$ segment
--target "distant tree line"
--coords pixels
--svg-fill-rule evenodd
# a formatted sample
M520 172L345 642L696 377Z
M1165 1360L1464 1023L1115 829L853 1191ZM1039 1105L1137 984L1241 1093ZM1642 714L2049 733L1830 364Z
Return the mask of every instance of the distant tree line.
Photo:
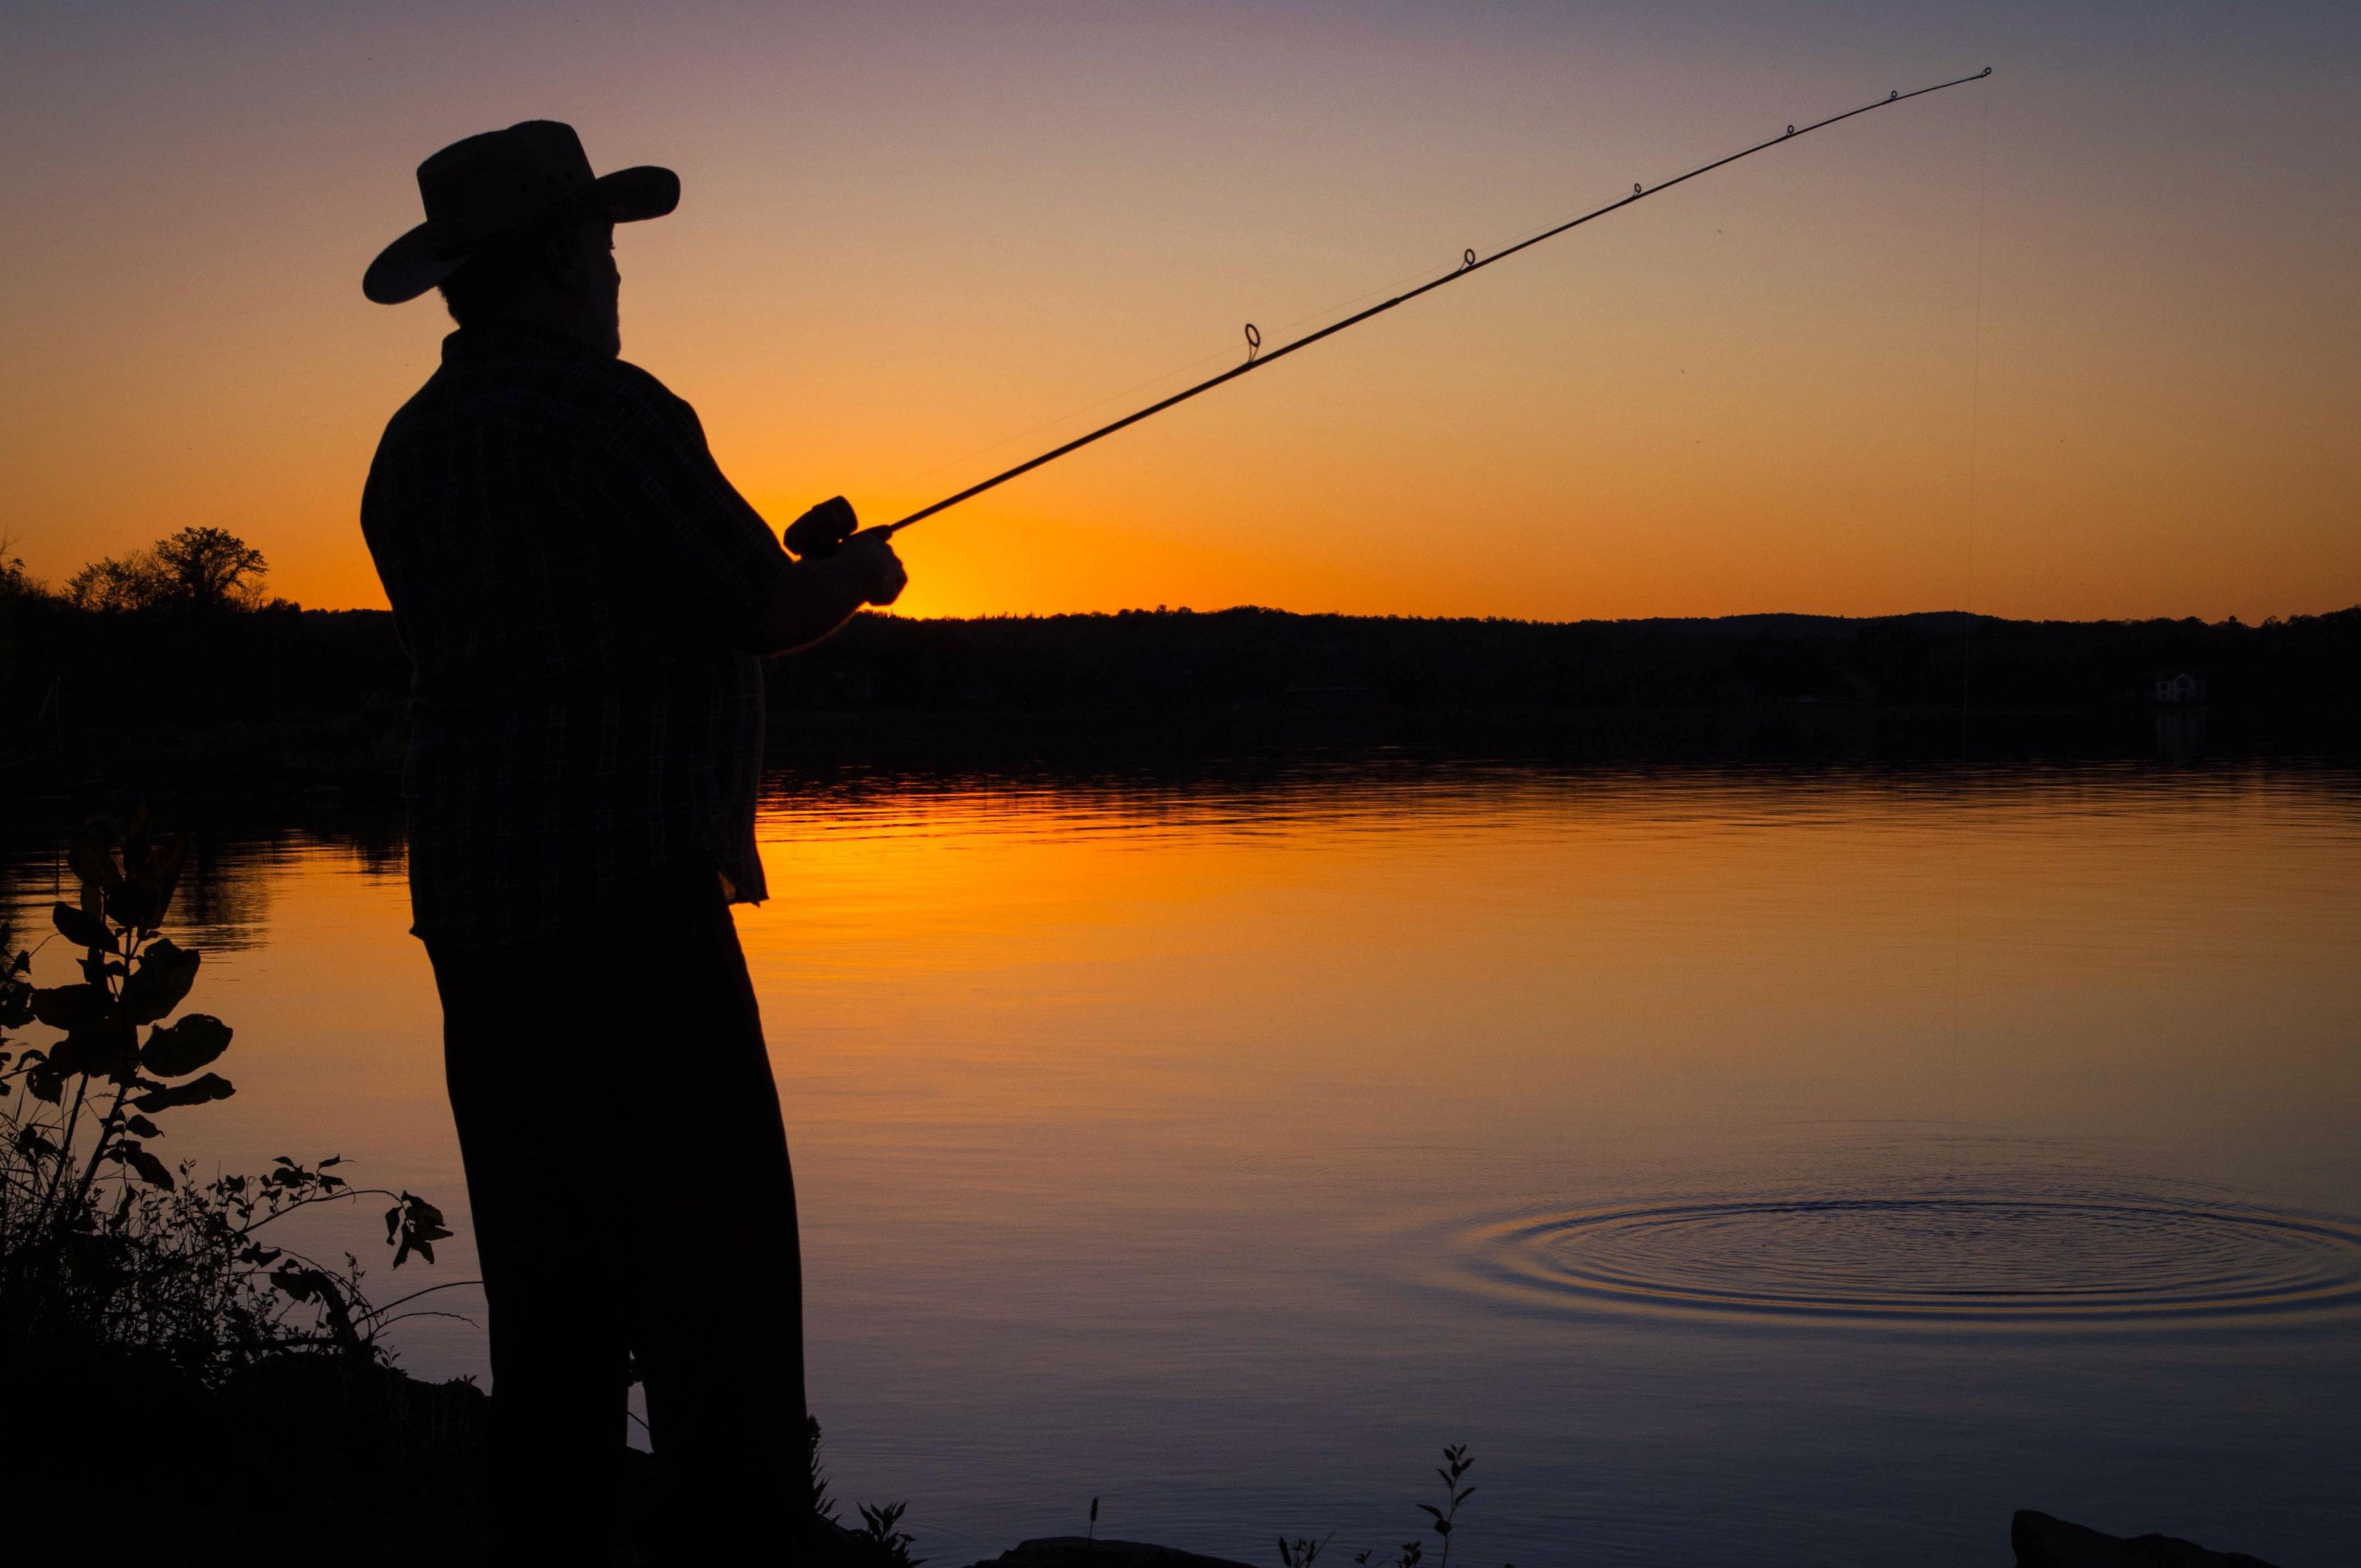
M313 613L268 593L265 554L225 528L186 527L143 549L90 563L56 589L40 582L0 543L0 786L47 788L127 771L165 779L246 781L259 775L392 776L404 744L407 667L386 615L379 612Z
M1288 744L1302 737L1446 736L1446 742L1609 751L1626 745L1654 755L1959 755L1967 715L1998 746L2010 725L2042 747L2118 752L2151 746L2158 677L2188 673L2204 685L2201 720L2215 742L2349 753L2361 720L2361 607L2330 614L2268 620L2016 621L1952 613L1858 619L1792 615L1574 622L1301 615L1258 609L939 620L865 615L821 647L772 663L770 685L776 741L786 757L885 743L960 766L1011 737L1029 747L1051 736L1061 757L1145 738L1172 755L1195 746ZM62 593L43 591L0 554L0 784L104 776L129 768L236 789L323 780L391 787L406 740L409 667L384 611L311 611L267 596L261 554L218 530L185 530L145 552L85 568Z
M1257 609L934 620L865 616L830 641L774 667L773 707L783 711L1196 712L1514 711L1615 707L1661 708L1802 704L2074 713L2146 707L2159 673L2188 671L2204 679L2214 706L2252 710L2350 709L2361 674L2361 607L2329 615L2266 621L2016 621L1952 613L1861 619L1790 615L1567 622L1302 615Z

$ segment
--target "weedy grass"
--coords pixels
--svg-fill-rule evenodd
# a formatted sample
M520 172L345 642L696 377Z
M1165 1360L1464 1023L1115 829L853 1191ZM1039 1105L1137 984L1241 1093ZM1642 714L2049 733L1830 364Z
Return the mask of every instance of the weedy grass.
M1418 1504L1419 1508L1430 1516L1430 1527L1443 1542L1440 1568L1448 1568L1452 1536L1458 1510L1475 1493L1476 1487L1459 1488L1459 1483L1475 1463L1464 1444L1448 1446L1444 1451L1445 1464L1434 1472L1444 1485L1445 1502L1443 1507L1428 1504Z
M0 1355L10 1429L34 1443L11 1469L9 1548L68 1550L99 1526L174 1563L245 1563L280 1555L299 1538L307 1554L351 1563L478 1561L489 1402L469 1379L431 1386L400 1372L384 1334L396 1322L434 1312L420 1299L469 1281L445 1282L378 1304L356 1256L324 1262L285 1244L280 1222L318 1205L381 1200L392 1266L434 1259L434 1245L451 1234L435 1205L412 1192L353 1187L335 1156L308 1164L282 1156L265 1173L195 1179L192 1161L170 1166L156 1151L168 1125L236 1091L217 1069L235 1031L214 1015L185 1010L203 957L162 934L188 850L181 840L152 834L143 813L120 828L90 824L69 850L79 895L50 909L55 940L80 949L76 981L45 988L32 983L32 955L0 924ZM862 1529L838 1524L813 1420L807 1429L815 1508L839 1561L854 1568L917 1568L903 1503L861 1508Z
M1278 1544L1282 1568L1310 1568L1321 1552L1334 1537L1333 1530L1329 1536L1318 1539L1279 1537Z
M917 1568L927 1560L911 1556L908 1550L916 1537L897 1528L908 1506L906 1501L877 1506L858 1505L864 1528L855 1534L855 1540L870 1549L871 1560L895 1568Z
M52 937L80 951L73 981L44 988L32 983L32 953L0 927L0 1366L7 1370L9 1425L25 1445L10 1474L16 1515L10 1545L91 1543L96 1526L176 1563L253 1562L269 1535L332 1532L339 1561L375 1562L394 1545L454 1560L465 1557L487 1422L485 1396L467 1380L431 1386L400 1373L383 1335L449 1281L379 1304L368 1295L359 1259L321 1260L288 1244L282 1221L309 1208L380 1199L396 1268L450 1234L436 1206L411 1192L351 1186L335 1156L310 1163L281 1156L265 1173L196 1179L192 1161L170 1166L158 1151L169 1127L236 1091L216 1069L235 1034L220 1018L184 1009L203 958L162 933L187 853L182 840L151 834L143 812L119 829L93 823L71 843L78 898L51 906Z
M1426 1529L1442 1543L1437 1568L1448 1568L1459 1509L1476 1494L1476 1486L1460 1485L1476 1462L1466 1444L1455 1444L1443 1448L1444 1464L1434 1472L1444 1489L1443 1504L1418 1503L1416 1508L1429 1516ZM1353 1561L1360 1568L1421 1568L1425 1549L1423 1540L1414 1537L1388 1553L1378 1548L1370 1548L1355 1554ZM1280 1543L1281 1568L1307 1568L1325 1541L1316 1543L1299 1539L1290 1543L1283 1538Z
M142 812L119 835L96 823L73 840L69 856L80 885L79 901L52 905L56 937L81 949L78 981L47 988L30 982L31 955L0 925L0 1342L17 1364L27 1352L49 1357L135 1357L209 1388L269 1358L304 1353L390 1365L381 1335L391 1324L429 1310L411 1304L453 1281L379 1306L367 1296L357 1258L328 1263L281 1245L267 1233L292 1213L321 1205L381 1198L395 1268L413 1254L432 1263L434 1242L450 1235L435 1205L410 1192L351 1187L334 1156L308 1165L281 1156L268 1172L195 1181L190 1161L170 1168L154 1148L175 1113L232 1097L235 1086L211 1067L228 1050L235 1031L211 1014L179 1011L195 983L203 956L161 934L186 854L181 839L152 836ZM38 1044L13 1036L31 1025L55 1035Z

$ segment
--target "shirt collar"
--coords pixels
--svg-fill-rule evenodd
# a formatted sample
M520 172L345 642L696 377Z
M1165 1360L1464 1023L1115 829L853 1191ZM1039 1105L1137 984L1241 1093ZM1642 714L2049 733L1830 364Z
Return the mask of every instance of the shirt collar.
M445 364L519 359L591 359L602 357L588 345L565 334L522 323L503 321L453 331L443 339L442 359Z

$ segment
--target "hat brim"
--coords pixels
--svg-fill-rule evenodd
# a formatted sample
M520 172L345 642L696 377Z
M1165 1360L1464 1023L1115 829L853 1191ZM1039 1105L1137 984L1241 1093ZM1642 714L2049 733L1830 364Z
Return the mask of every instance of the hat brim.
M634 166L599 177L547 211L535 214L456 254L443 251L429 224L422 224L401 236L377 256L365 273L362 290L368 300L382 304L401 303L425 293L469 261L521 232L551 224L598 219L617 223L642 221L670 214L678 205L681 185L675 172L658 166Z

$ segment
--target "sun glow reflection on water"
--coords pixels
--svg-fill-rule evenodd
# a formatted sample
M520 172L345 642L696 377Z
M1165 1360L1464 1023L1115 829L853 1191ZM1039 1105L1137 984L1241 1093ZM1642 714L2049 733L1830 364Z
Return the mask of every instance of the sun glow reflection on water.
M2361 795L2348 775L2298 769L1563 773L1467 769L1290 773L1243 782L774 780L761 828L774 900L740 916L772 1040L805 1203L813 1383L840 1493L911 1499L923 1554L953 1563L1077 1526L1092 1495L1107 1498L1105 1531L1259 1560L1281 1530L1364 1546L1407 1539L1433 1449L1473 1442L1485 1485L1459 1541L1487 1562L1826 1561L1837 1537L1929 1563L1997 1561L2009 1509L2025 1506L2315 1563L2361 1525L2361 1361L2350 1313L2179 1311L2299 1278L2348 1296L2361 1174ZM179 1152L240 1168L284 1152L346 1152L374 1179L457 1198L430 979L406 925L398 858L296 834L220 847L189 911L210 954L196 1003L235 1023L237 1099L186 1116ZM662 1021L618 931L619 1021L662 1050ZM478 1339L426 1324L407 1352L422 1372L472 1367ZM2105 1332L2026 1304L2061 1296L2139 1309ZM650 1114L694 1146L694 1093L652 1088ZM11 902L46 904L48 860L16 861Z

